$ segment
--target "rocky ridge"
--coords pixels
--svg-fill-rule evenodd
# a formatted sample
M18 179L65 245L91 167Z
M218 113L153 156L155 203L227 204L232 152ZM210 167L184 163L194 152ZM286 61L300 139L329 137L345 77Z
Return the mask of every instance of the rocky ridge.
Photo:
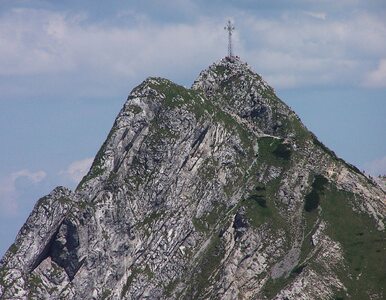
M0 263L0 294L2 299L290 299L331 299L336 298L381 299L385 297L382 263L385 256L384 220L386 213L385 192L352 166L340 159L307 130L293 111L278 98L271 87L238 58L225 58L201 72L190 90L161 78L148 78L131 92L90 170L74 192L61 187L39 200L16 239Z

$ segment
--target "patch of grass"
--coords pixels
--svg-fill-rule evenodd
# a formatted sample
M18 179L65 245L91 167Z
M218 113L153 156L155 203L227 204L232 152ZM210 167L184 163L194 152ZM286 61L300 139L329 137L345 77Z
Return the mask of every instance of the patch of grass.
M152 121L150 125L148 138L147 141L149 141L151 145L157 145L161 143L170 143L171 140L175 140L179 135L170 128L166 126L165 127L165 122L157 117L152 120Z
M5 294L5 292L9 287L10 285L5 279L6 276L9 271L5 266L2 266L2 268L0 268L0 284L3 288L3 294Z
M267 208L267 203L265 197L262 195L255 194L251 194L248 198L247 200L252 200L256 202L259 206L263 208Z
M214 204L214 206L212 210L200 218L193 218L192 221L194 226L196 230L202 233L207 233L212 229L213 229L218 221L221 220L225 212L225 207L223 204L217 203L218 204Z
M141 270L137 268L133 268L130 276L128 276L128 277L125 284L124 285L121 292L121 298L124 298L128 290L135 278L141 271Z
M154 274L151 270L149 266L150 265L146 265L146 266L143 272L145 273L145 275L149 278L147 279L152 279L154 276Z
M147 225L151 224L155 221L157 220L163 215L164 211L155 211L146 216L142 222L143 225Z
M101 300L107 299L109 298L111 294L111 290L110 289L106 289L104 290L103 291L101 296Z
M300 261L304 261L309 255L314 248L313 244L312 243L312 236L315 232L317 230L317 226L316 226L318 219L318 212L319 211L315 210L310 212L304 212L303 214L304 226L304 239L301 246Z
M217 107L216 104L211 101L206 100L205 96L198 91L184 88L184 87L175 84L167 80L160 80L160 85L153 85L152 87L166 96L164 102L166 106L173 109L176 108L183 107L194 113L197 119L199 119L204 116L207 118L212 118L216 121L222 123L224 127L237 134L240 138L243 145L243 149L248 153L253 153L252 143L250 139L251 133L241 125L230 115Z
M145 171L146 166L140 161L137 155L133 157L133 158L131 166L131 172L128 172L126 179L125 177L125 182L136 185L135 186L136 190L138 190L138 187L145 182L146 178L144 174L146 174L146 169Z
M220 237L216 233L211 238L210 242L202 256L201 256L198 264L193 273L192 283L189 285L189 289L187 293L192 299L200 299L204 296L206 288L210 286L212 282L211 278L220 266L220 263L223 258L225 254L225 249ZM212 279L216 280L216 278L212 278Z
M221 65L217 65L215 68L214 72L215 70L215 74L216 73L220 75L224 75L226 73L227 69L226 67Z
M269 165L280 166L286 166L290 159L292 151L289 145L284 144L282 139L278 139L270 137L263 137L258 140L258 145L259 149L258 156L260 160Z
M36 293L39 287L42 287L43 283L42 279L37 275L33 273L31 273L28 279L28 286L31 293L34 294Z
M265 284L263 289L263 293L265 297L265 298L270 299L272 298L282 289L294 279L294 276L284 277L285 276L275 279L270 278Z
M69 204L73 202L69 199L70 198L65 197L60 197L58 200L59 203L64 204Z
M273 182L264 186L262 184L258 184L246 199L242 200L239 205L245 207L245 212L249 222L252 227L256 228L265 223L270 222L274 228L285 227L285 221L282 219L277 210L274 201L274 194L277 187L277 182Z
M366 214L355 212L349 203L356 200L354 195L343 191L337 190L335 186L329 185L322 197L321 205L322 209L321 215L328 223L327 232L333 239L339 241L343 248L345 261L347 269L338 268L337 273L347 289L347 293L354 299L369 299L369 295L377 294L381 298L385 296L386 278L385 265L386 267L386 236L385 232L376 230L375 222Z
M242 206L245 207L246 215L251 226L252 226L256 228L265 223L268 219L272 217L272 213L271 209L266 206L265 199L263 198L259 198L258 201L252 197L248 197L247 199L242 201ZM263 206L257 202L260 201L264 201L264 206Z
M289 132L294 132L296 136L296 142L300 144L304 144L310 138L310 134L309 132L304 126L301 122L296 116L292 116L290 119L285 121L284 124L283 128L284 128Z
M290 145L282 143L280 144L278 144L276 148L272 153L278 157L279 158L281 158L285 160L289 160L291 157L291 153L292 153Z
M202 219L193 217L192 220L192 222L194 226L196 231L203 233L207 233L209 231L206 224Z
M215 177L218 168L219 162L211 157L204 161L203 166L198 171L198 173L203 182L211 182Z
M164 79L156 79L159 84L151 84L150 87L162 93L165 97L164 102L165 106L172 109L177 108L181 108L183 107L194 113L197 118L199 118L206 113L206 104L208 103L203 103L202 99L203 97L198 91L192 90L176 84L168 80Z
M76 190L81 189L84 184L88 181L99 176L100 175L105 171L102 166L103 160L103 156L106 150L108 142L116 131L117 127L116 123L114 123L114 124L102 146L97 153L95 157L90 170L82 179L76 188Z
M91 169L87 175L83 177L83 178L79 184L77 188L77 189L82 187L86 182L103 174L104 173L104 169L99 165L96 165L94 163Z
M176 287L179 282L179 280L177 279L175 280L173 280L168 283L164 288L164 293L167 297L171 297L173 292L174 291Z
M303 264L296 266L291 272L291 274L295 274L297 275L301 274L303 270L306 266L307 265L301 265Z
M305 211L310 212L311 212L319 207L320 201L321 196L323 193L325 185L328 183L328 180L324 177L320 175L316 175L314 179L314 181L312 185L312 189L310 193L306 195L304 207Z
M159 211L154 211L147 215L142 221L138 222L136 226L137 226L140 228L144 228L144 230L147 236L150 236L152 228L152 224L157 221L160 217L164 215L165 211L163 210L157 210Z
M138 114L142 112L143 111L141 107L137 105L132 104L127 107L129 112L132 112L134 114Z
M15 254L17 252L18 248L14 242L10 247L8 251L13 254Z

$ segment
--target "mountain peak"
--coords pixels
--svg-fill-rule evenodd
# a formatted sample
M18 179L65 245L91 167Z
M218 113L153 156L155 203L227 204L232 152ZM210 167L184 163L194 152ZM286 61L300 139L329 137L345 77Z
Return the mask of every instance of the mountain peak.
M221 69L222 68L228 70L237 70L240 72L252 72L250 67L246 62L242 61L240 57L238 56L233 56L231 57L227 56L212 64L209 68Z
M225 57L209 66L208 68L200 72L198 77L193 84L192 89L199 89L204 87L209 84L218 84L231 78L237 76L245 76L258 75L254 73L250 67L247 63L242 61L239 57Z
M278 98L272 88L244 62L236 56L220 60L201 72L190 90L165 79L150 77L131 92L104 143L97 154L90 170L74 193L60 187L38 202L16 239L0 263L0 298L5 299L189 299L329 299L333 298L384 299L384 252L379 241L384 241L385 193L357 171L340 160L304 127L294 112Z
M267 84L259 74L255 73L249 65L238 57L226 57L214 63L206 69L201 72L193 84L192 89L202 92L205 96L230 114L235 115L249 124L257 133L270 134L276 135L284 138L292 135L296 135L295 130L291 124L297 123L296 128L305 130L304 126L300 124L299 119L291 109L276 96L274 89Z

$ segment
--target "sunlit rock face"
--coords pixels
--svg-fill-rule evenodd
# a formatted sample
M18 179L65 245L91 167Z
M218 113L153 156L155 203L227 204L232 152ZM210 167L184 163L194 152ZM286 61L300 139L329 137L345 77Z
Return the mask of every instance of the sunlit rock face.
M11 247L0 262L0 299L335 299L384 299L385 234L383 221L386 215L385 192L355 168L337 157L306 129L294 112L276 96L274 90L245 63L237 57L223 59L201 72L190 90L161 78L148 78L131 92L105 142L97 154L90 170L74 192L61 187L39 200Z

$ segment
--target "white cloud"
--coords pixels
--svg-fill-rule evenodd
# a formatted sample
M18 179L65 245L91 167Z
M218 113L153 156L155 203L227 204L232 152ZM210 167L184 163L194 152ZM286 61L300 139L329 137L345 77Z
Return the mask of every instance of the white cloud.
M0 181L0 204L1 212L8 214L15 214L18 212L19 206L18 202L19 192L16 185L18 179L23 178L23 177L27 179L34 184L41 182L45 178L47 174L43 171L32 172L26 169L24 169L19 171L12 173L8 176L4 178Z
M386 23L374 15L362 14L354 14L348 18L335 19L327 18L322 22L316 22L302 14L294 13L288 13L280 19L259 19L254 16L244 15L245 28L250 31L245 44L251 44L244 48L243 56L250 57L250 63L258 68L258 72L271 79L270 83L278 87L329 85L359 85L364 75L371 67L373 61L379 59L386 51ZM284 77L289 77L289 81L283 81Z
M326 20L327 14L324 12L317 12L305 11L304 13L307 15L317 19L324 20Z
M79 183L80 181L83 177L89 170L93 161L93 158L85 158L87 159L80 160L73 162L68 166L66 170L61 171L59 174L62 175L68 179L69 179L75 183Z
M364 85L368 87L377 87L382 88L386 87L386 59L381 59L376 69L368 73L367 74L364 80Z
M125 25L115 23L90 21L87 16L66 12L30 9L15 9L0 15L0 75L10 76L69 74L69 78L79 78L87 92L99 89L102 84L108 88L112 83L132 81L136 84L148 76L156 75L168 77L173 80L197 76L192 72L197 71L226 54L226 36L223 29L225 20L223 16L212 18L193 18L185 23L158 23L144 14L139 14L134 10L123 11L117 19L123 19L127 14L130 22ZM383 76L383 64L382 69L371 72L371 68L386 52L386 23L375 15L364 13L354 13L347 17L338 19L324 11L287 12L282 18L258 17L247 12L238 10L234 17L237 29L235 36L235 52L250 63L260 73L270 79L270 83L277 88L322 85L356 85L361 83L364 74L374 82ZM196 6L187 1L189 9L196 13ZM85 86L84 80L94 80L89 87ZM11 87L1 87L2 90L12 90ZM366 84L372 87L376 84Z
M46 177L46 173L43 171L32 172L26 169L25 169L18 171L11 174L10 178L12 182L16 181L17 179L21 177L25 177L27 178L34 183L37 183L41 181Z
M21 75L65 72L81 70L90 73L97 72L117 75L132 76L143 69L156 71L167 66L171 68L185 68L190 64L196 63L197 58L214 52L219 55L222 49L217 46L223 39L223 32L211 20L204 20L196 24L176 24L160 26L144 19L135 26L128 27L105 24L87 23L82 16L43 10L23 9L18 9L11 12L0 20L0 75Z
M380 158L364 164L366 172L374 176L382 175L386 175L386 156Z

